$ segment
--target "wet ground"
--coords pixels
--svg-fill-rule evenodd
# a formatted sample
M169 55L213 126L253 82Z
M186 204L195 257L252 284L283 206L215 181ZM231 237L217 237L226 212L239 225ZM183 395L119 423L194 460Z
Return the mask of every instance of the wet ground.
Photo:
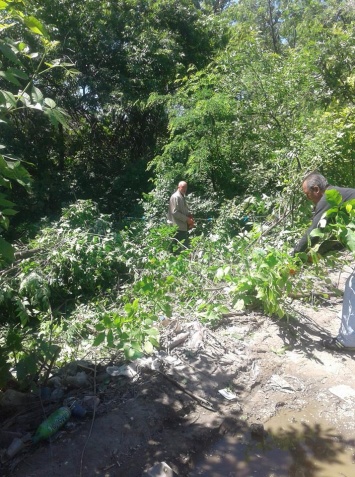
M224 476L229 477L318 477L353 476L355 471L354 460L354 439L346 439L336 429L329 427L329 423L319 418L319 413L306 407L300 412L282 411L265 423L264 435L254 435L250 430L224 436L203 452L196 461L193 470L189 473L189 477L205 476L214 477Z
M183 322L177 318L165 324L166 351L158 357L159 365L156 370L142 364L134 377L121 376L111 377L109 384L99 395L100 403L95 412L82 419L71 419L52 442L44 442L27 448L10 461L3 463L3 474L15 477L95 477L141 477L146 470L146 475L159 476L148 472L156 464L164 462L179 476L234 477L353 477L355 473L355 362L353 354L331 353L321 348L318 343L322 335L335 335L340 324L337 315L341 306L340 298L334 298L321 307L313 307L294 302L294 319L288 322L271 319L257 313L229 315L217 330L211 331L196 323ZM18 432L21 421L13 421Z

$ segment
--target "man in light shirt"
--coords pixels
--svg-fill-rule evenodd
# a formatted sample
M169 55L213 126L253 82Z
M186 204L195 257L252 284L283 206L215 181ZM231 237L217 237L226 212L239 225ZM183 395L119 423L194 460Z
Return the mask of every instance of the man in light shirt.
M194 221L191 213L185 198L187 191L187 183L184 181L180 181L177 189L170 198L169 204L169 208L167 218L169 224L177 226L178 228L174 238L181 245L187 248L189 247L189 237L188 230L194 226Z

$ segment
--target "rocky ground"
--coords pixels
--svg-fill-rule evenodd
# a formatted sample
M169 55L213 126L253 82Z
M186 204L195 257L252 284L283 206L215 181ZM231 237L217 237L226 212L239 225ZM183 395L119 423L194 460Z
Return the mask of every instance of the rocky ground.
M3 475L17 477L90 477L190 476L249 477L253 475L269 477L330 477L354 475L355 429L355 367L354 354L326 352L319 344L320 336L336 334L339 324L337 314L341 308L341 297L334 296L313 307L297 301L293 303L295 317L288 321L269 318L257 313L228 315L213 332L194 322L184 322L174 319L162 323L164 349L154 358L135 362L128 368L119 363L78 362L66 370L67 376L83 376L84 382L69 393L87 411L84 417L73 417L50 442L44 441L36 445L26 442L22 449L10 458L7 451L13 440L33 431L43 418L43 408L48 413L60 404L50 401L30 402L24 411L3 417L1 436ZM276 454L275 463L265 461L266 443L272 433L274 445L288 450L287 458ZM341 290L348 272L332 276L333 283ZM248 458L232 455L241 445L250 450ZM239 468L241 460L249 462ZM252 446L252 441L258 442L259 447Z

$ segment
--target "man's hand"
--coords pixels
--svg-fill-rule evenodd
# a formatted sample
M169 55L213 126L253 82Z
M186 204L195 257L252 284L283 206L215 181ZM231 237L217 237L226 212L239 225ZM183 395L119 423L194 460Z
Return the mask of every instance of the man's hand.
M195 223L193 217L188 217L187 221L188 229L191 229L195 227Z

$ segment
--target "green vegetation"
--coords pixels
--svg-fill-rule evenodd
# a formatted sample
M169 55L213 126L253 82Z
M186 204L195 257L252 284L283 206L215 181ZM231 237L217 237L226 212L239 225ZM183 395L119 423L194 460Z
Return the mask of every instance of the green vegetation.
M132 0L72 3L66 0L0 1L0 278L0 384L3 388L12 373L25 388L47 378L52 368L94 346L130 359L159 347L159 324L162 317L196 318L211 327L218 326L225 313L254 309L281 318L290 316L293 296L311 296L315 284L326 283L325 266L317 261L317 245L312 252L314 265L290 256L291 248L306 226L312 209L300 192L301 176L317 167L333 184L355 187L354 122L355 67L355 9L352 1L302 1L242 0L238 2L170 0ZM189 202L198 226L192 233L192 248L176 256L169 252L173 230L164 224L168 200L181 178L189 182ZM354 204L340 205L338 196L329 194L331 219L325 229L313 232L323 240L336 237L354 251Z
M193 239L193 247L176 256L169 251L172 229L164 225L149 227L141 222L134 223L117 233L110 216L100 213L96 204L89 200L77 202L64 210L59 220L42 226L37 236L29 242L28 258L22 258L1 272L0 315L2 319L2 340L1 357L3 386L13 365L23 386L28 386L40 374L50 369L54 361L58 364L82 354L90 345L107 348L107 352L118 352L129 359L151 352L159 346L159 323L163 317L197 318L208 326L217 326L225 312L258 309L281 318L287 315L293 296L308 289L311 294L314 269L289 256L286 246L275 248L280 239L280 228L264 236L263 226L255 223L249 232L242 230L232 238L223 228L221 219ZM297 274L293 276L290 271L297 270Z

